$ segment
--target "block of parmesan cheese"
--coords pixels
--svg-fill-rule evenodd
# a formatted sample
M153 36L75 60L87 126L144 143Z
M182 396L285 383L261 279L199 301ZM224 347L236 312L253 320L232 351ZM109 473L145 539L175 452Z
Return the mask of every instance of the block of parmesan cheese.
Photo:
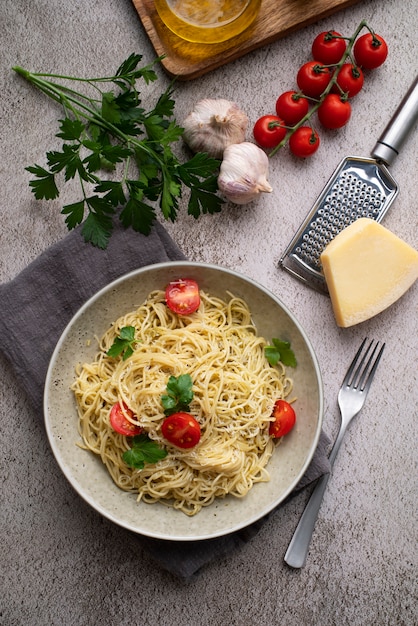
M402 296L412 285L418 277L418 252L382 225L369 218L359 218L336 236L326 247L321 255L322 266L337 324L342 327L348 327L364 321L383 311Z

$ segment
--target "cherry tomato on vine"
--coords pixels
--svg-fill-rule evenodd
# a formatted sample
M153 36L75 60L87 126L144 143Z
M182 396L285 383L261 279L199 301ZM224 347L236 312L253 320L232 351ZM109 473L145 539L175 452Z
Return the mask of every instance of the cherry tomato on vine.
M273 410L272 415L275 419L275 421L270 423L269 434L274 438L279 438L289 433L294 427L296 420L296 415L292 406L287 402L281 399L276 401Z
M175 446L184 449L192 448L199 442L201 434L200 426L196 419L191 414L184 412L180 412L169 415L163 422L161 428L162 434L166 440Z
M324 99L324 100L317 110L318 118L321 123L325 128L332 129L342 128L349 120L351 115L351 107L350 103L338 94L328 94Z
M135 419L133 412L123 403L123 409L118 401L111 409L109 418L111 426L117 433L127 436L132 436L139 435L143 431L142 427L131 422L128 418Z
M367 33L356 40L353 51L357 64L366 69L374 69L382 65L386 59L388 54L388 47L383 37L375 34Z
M301 94L295 91L287 91L280 95L276 102L276 114L284 121L287 126L294 126L308 113L309 107L309 101Z
M166 288L165 295L167 306L174 312L178 314L187 315L193 313L199 308L200 302L200 297L199 288L197 282L192 279L178 279L169 283Z
M297 83L300 90L307 96L314 98L319 98L330 82L332 76L332 72L322 64L316 61L310 61L301 66L297 74Z
M291 151L295 156L303 158L311 155L319 149L320 139L317 133L310 126L301 126L292 134L289 140L289 147Z
M339 93L344 92L350 98L358 94L362 88L364 83L364 74L360 67L357 66L350 63L347 63L342 65L337 78L337 84L333 86L332 91L335 93Z
M346 41L337 31L329 31L320 33L315 39L312 45L312 55L315 60L328 65L337 64L341 59L346 49Z
M254 126L253 134L256 141L262 148L274 148L283 140L287 132L284 121L276 115L264 115L257 120Z

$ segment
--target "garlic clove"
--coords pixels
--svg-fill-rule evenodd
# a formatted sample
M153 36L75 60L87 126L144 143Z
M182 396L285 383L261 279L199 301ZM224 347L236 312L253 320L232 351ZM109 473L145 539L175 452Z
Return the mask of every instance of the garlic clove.
M243 142L229 146L225 149L218 179L218 187L227 200L236 204L246 204L256 199L261 193L266 192L270 194L273 190L267 179L269 166L269 161L266 153L253 143L247 142Z
M207 99L199 100L194 109L186 118L183 123L183 138L187 145L195 152L204 152L215 158L221 158L226 147L232 144L244 142L249 120L246 114L240 109L236 103L223 99Z

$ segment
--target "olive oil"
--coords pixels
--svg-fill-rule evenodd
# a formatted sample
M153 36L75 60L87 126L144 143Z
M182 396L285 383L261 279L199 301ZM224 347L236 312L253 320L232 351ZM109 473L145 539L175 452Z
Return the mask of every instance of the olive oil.
M183 39L197 43L219 43L230 39L243 32L256 19L262 0L155 0L155 5L161 19L170 30Z

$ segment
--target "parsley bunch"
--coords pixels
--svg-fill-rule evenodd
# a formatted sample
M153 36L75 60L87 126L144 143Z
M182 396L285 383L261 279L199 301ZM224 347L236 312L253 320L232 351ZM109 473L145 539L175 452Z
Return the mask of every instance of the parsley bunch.
M221 210L221 199L216 195L219 161L201 152L182 164L172 151L172 146L184 133L173 117L174 105L171 86L162 94L151 111L146 111L141 104L140 94L136 87L136 81L141 78L147 84L158 79L153 66L161 57L149 65L137 68L143 56L132 53L117 69L115 76L86 79L52 74L32 73L18 66L12 69L64 107L65 117L60 122L60 131L55 135L63 140L62 150L47 152L47 167L36 165L25 168L36 177L29 183L36 198L49 200L59 197L56 176L63 171L65 182L78 176L82 194L81 200L63 207L62 212L69 231L82 223L82 234L85 240L102 249L106 248L113 229L113 216L118 212L119 218L125 227L132 227L135 231L148 235L156 218L155 203L159 205L165 219L175 222L184 185L189 189L188 213L197 218L203 213L215 213ZM78 92L65 82L60 84L55 79L87 84L92 90L92 96ZM107 170L114 172L117 164L123 163L120 179L101 179L100 174ZM129 175L133 165L135 176Z

